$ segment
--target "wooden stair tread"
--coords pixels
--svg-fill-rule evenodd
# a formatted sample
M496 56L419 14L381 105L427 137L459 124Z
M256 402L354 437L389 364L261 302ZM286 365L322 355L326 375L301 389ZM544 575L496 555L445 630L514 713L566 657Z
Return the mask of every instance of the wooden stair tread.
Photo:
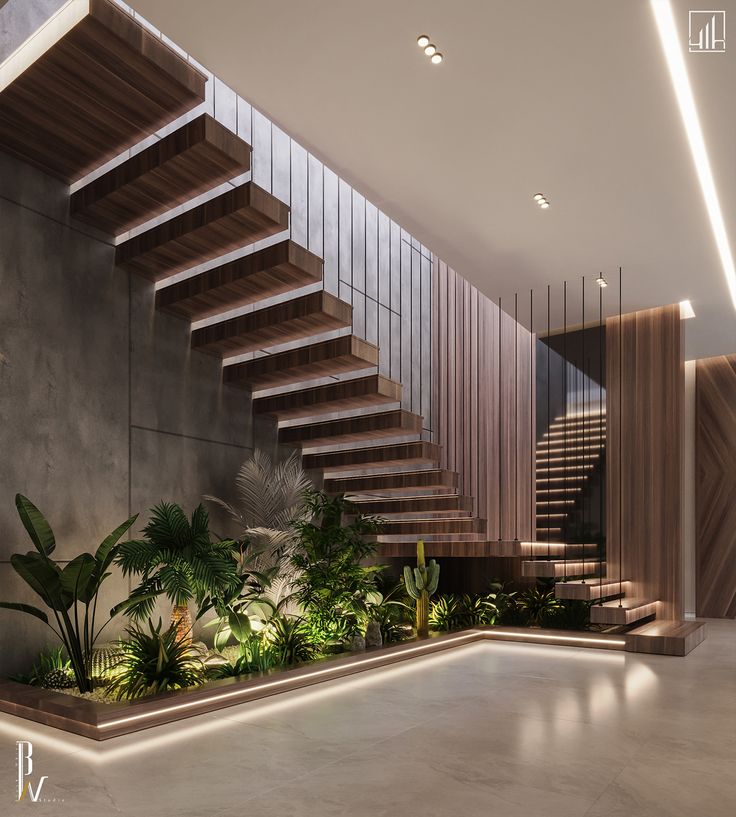
M110 170L73 194L70 200L70 211L75 218L113 235L119 235L189 200L250 169L250 146L208 114L203 114Z
M0 79L0 148L70 184L204 101L206 76L109 0L90 0L62 6L44 25L44 34L36 32L5 61ZM34 59L34 49L55 31L60 32L43 53Z
M158 290L156 294L156 308L196 321L321 281L323 269L322 259L288 239Z
M120 268L143 275L155 282L289 228L289 207L252 182L246 182L188 210L118 245L116 249L116 263Z
M459 474L441 469L428 469L419 471L331 478L325 479L324 484L325 491L329 493L364 494L374 492L404 491L421 488L434 489L442 488L457 489Z
M685 621L657 620L642 625L631 630L625 634L627 651L640 653L685 656L704 640L706 632L706 623L701 621Z
M625 626L656 615L658 602L653 600L623 598L617 601L612 601L594 605L590 608L590 623L617 625Z
M486 557L494 555L488 550L494 543L487 542L485 538L477 539L470 539L460 538L456 540L442 538L436 541L430 540L425 540L425 554L427 558L442 558L457 557L461 558L476 557ZM400 541L378 542L378 556L383 557L405 558L412 560L416 560L416 540L404 542Z
M323 414L385 404L398 403L401 399L401 385L378 374L373 374L362 378L347 380L256 399L253 402L253 413L257 415L266 415L275 417L279 420L286 420L317 416Z
M384 522L379 533L379 537L394 535L414 535L451 534L484 533L486 528L486 520L476 517L458 517L449 519L440 517L429 517L413 519L392 519Z
M302 459L303 467L308 470L313 469L321 469L328 472L336 472L374 467L384 467L407 464L428 463L439 464L440 447L436 444L421 440L407 443L390 444L320 453L305 453Z
M423 422L421 416L401 410L384 412L287 427L279 429L279 443L300 446L304 448L374 439L380 439L421 433Z
M604 577L601 583L600 578L590 579L585 582L578 580L555 583L555 596L560 599L577 600L586 600L590 601L613 597L630 592L631 582L626 580L621 582L613 581Z
M541 559L533 561L522 561L522 576L526 577L561 578L567 576L579 576L596 575L601 568L605 571L605 565L594 559L582 561L582 560Z
M472 511L473 501L471 497L464 496L457 494L438 494L434 495L424 495L393 497L382 497L353 500L362 513L378 515L393 513L412 513L416 514L437 511L435 512L452 511Z
M194 330L191 336L192 348L222 356L233 356L275 345L295 341L328 331L350 326L352 319L352 306L324 291L318 291L236 317Z
M349 335L258 358L254 360L223 367L223 382L258 391L361 370L378 365L378 351L377 347L355 336Z

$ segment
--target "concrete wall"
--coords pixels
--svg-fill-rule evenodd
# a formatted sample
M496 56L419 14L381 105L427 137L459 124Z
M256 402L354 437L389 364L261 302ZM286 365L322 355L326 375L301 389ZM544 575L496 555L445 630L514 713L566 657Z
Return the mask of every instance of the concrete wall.
M66 186L0 152L0 427L3 441L0 470L0 597L4 600L32 601L31 594L9 565L9 555L32 547L17 517L13 500L16 492L24 493L42 509L54 528L58 540L57 555L62 560L95 547L103 537L135 511L143 514L134 531L139 530L149 508L162 499L177 501L190 510L205 492L231 498L234 473L255 444L248 393L222 386L220 360L190 350L188 322L154 312L152 283L114 270L114 249L106 238L69 224ZM49 635L41 623L19 613L0 610L0 675L23 669ZM127 584L118 573L108 580L104 601L105 607L127 596ZM271 427L261 426L258 443L270 448L275 443ZM213 514L214 529L226 532L227 521Z

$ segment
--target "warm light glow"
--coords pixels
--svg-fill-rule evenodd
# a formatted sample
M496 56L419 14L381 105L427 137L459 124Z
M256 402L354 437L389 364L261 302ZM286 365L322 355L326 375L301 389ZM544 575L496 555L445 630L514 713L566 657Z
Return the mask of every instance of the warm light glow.
M681 36L678 32L669 0L650 0L674 90L712 228L721 262L733 304L736 309L736 271L720 204L689 77L680 42Z
M435 45L430 43L424 48L424 52L426 55L431 57L433 55L437 52L436 46Z
M601 274L597 279L596 277L596 282L600 288L604 288L608 286L608 284L604 277Z
M530 638L543 641L554 641L568 643L602 644L609 646L622 647L626 644L625 640L621 639L586 638L573 636L560 636L529 632L524 634L524 638ZM518 638L518 634L506 632L500 629L495 628L488 634L491 638L497 636L514 638Z
M538 193L533 196L534 200L538 202L544 199L544 198L543 194L539 193Z
M550 205L549 206L549 202L545 200L546 201L540 202L540 204L539 205L541 209L548 209Z
M429 35L424 34L417 37L417 45L422 48L425 48L429 44L430 40Z
M443 60L443 55L439 52L437 52L432 55L431 60L432 64L440 64Z
M695 313L692 305L690 300L684 300L679 303L680 311L680 318L683 320L691 319L695 317Z

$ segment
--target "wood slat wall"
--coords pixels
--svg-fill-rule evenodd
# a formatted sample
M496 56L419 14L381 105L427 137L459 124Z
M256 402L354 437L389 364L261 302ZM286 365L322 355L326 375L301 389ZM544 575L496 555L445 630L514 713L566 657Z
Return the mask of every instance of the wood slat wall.
M698 360L696 366L696 454L696 610L698 616L720 618L736 618L736 354Z
M435 258L433 262L433 416L435 420L435 440L441 447L441 467L460 474L459 492L476 498L474 511L487 521L488 539L528 539L534 536L536 526L532 475L534 471L534 410L533 361L530 351L533 338L523 326L518 326L518 369L515 363L514 320L503 311L501 321L501 399L499 408L499 307L444 263ZM501 428L499 469L499 420Z
M681 581L681 471L683 442L684 362L679 305L671 305L624 315L621 323L617 317L606 322L607 448L607 579L632 580L632 597L662 601L663 619L682 618ZM620 373L621 354L623 358L622 377Z

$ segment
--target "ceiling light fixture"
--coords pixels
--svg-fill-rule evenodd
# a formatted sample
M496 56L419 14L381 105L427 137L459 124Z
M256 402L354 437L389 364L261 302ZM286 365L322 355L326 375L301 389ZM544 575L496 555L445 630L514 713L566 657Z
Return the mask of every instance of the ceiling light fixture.
M428 56L433 56L437 51L437 49L435 45L431 43L428 43L424 48L424 53Z
M540 209L548 209L550 206L549 202L546 200L539 202Z
M609 285L608 284L604 277L600 273L599 275L595 280L596 284L597 283L600 288L605 288Z
M439 52L435 52L431 57L431 62L434 64L440 64L443 60L443 55Z
M534 200L538 202L544 199L545 198L543 194L539 193L538 193L533 196Z
M695 318L695 313L691 301L687 299L680 302L679 301L680 315L681 320L685 320Z
M549 201L545 195L541 193L536 193L533 197L534 200L541 209L548 209L550 205Z
M430 43L430 39L428 35L422 33L417 39L417 45L422 48L426 47Z
M680 39L669 0L650 0L651 6L684 126L722 265L734 307L736 309L736 271L720 204L689 77L680 44Z

